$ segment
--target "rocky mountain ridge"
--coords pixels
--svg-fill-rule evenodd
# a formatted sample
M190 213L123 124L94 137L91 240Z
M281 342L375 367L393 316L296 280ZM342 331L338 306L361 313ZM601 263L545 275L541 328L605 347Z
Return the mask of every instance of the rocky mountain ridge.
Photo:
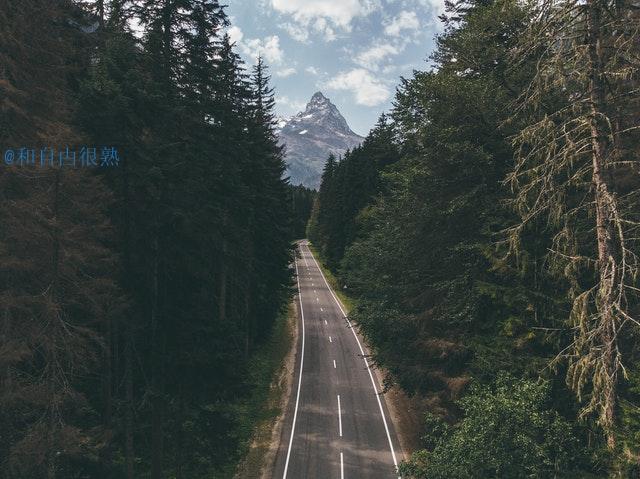
M351 130L347 122L336 106L320 92L316 92L306 106L305 110L288 119L278 119L277 133L286 150L287 173L290 177L291 184L297 185L302 184L311 188L319 188L322 171L327 158L332 153L337 157L359 145L365 139Z

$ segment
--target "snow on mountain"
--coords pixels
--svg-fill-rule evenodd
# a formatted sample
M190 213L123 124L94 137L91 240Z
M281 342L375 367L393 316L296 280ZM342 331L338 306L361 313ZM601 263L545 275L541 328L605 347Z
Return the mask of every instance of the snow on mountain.
M299 113L287 120L281 118L277 119L277 132L282 143L286 148L287 173L290 177L291 185L303 184L308 187L319 188L322 171L329 154L333 153L337 157L344 154L347 149L352 149L365 140L350 129L345 119L334 104L320 92L316 92L313 96L303 112Z
M276 118L276 132L279 134L283 127L287 124L288 120L288 119L279 116L277 117Z

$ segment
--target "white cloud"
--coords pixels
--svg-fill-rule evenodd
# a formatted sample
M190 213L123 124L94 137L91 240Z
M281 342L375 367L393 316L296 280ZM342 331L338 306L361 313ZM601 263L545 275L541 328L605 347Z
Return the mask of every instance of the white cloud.
M267 64L275 65L283 63L284 57L284 53L280 46L280 41L278 35L274 35L259 39L248 39L245 41L240 40L236 43L241 52L255 62L260 55L263 58Z
M435 16L439 16L445 12L444 0L418 0L420 4L424 6L429 8Z
M355 62L359 65L365 68L376 71L380 69L380 64L384 62L387 57L393 56L399 54L403 49L390 44L382 44L380 45L376 45L361 53L355 58Z
M242 30L237 26L232 26L227 29L231 42L236 44L237 49L247 57L250 61L255 63L260 55L265 60L267 64L281 64L284 59L284 53L280 46L280 38L276 35L269 36L262 39L257 38L251 39L246 39Z
M322 17L318 17L313 24L314 30L324 36L324 40L328 42L335 40L336 38L335 30L327 20Z
M404 30L415 31L420 28L420 22L415 12L403 10L398 15L385 25L385 34L396 37L400 36Z
M242 41L244 35L242 31L239 27L235 26L231 26L227 31L228 34L232 43L240 44L238 43Z
M397 65L387 65L382 69L382 73L386 75L389 75L394 73L399 70L400 70L400 67Z
M290 76L296 73L296 69L292 67L290 67L282 70L276 71L275 75L281 78L285 78Z
M345 31L350 31L352 21L358 17L365 16L374 11L378 4L377 0L271 0L271 5L278 13L290 15L300 28L310 28L324 35L326 40L331 40L335 38L335 29L339 28ZM305 36L297 34L300 39Z
M382 70L383 74L388 75L392 74L396 75L401 74L407 76L415 70L424 70L427 65L425 61L418 61L397 65L389 65L385 66Z
M302 110L306 106L305 102L293 99L285 95L277 95L276 99L276 103L280 106L284 106L291 110L295 112Z
M318 69L312 66L310 66L305 69L305 71L308 73L315 76L319 75L320 71L319 73Z
M340 74L324 85L328 89L349 91L354 94L356 103L365 106L376 106L385 102L389 99L391 94L387 86L374 76L368 71L362 68L357 68Z
M285 23L280 26L289 34L290 37L299 42L303 43L307 43L309 40L309 29L302 26L291 23Z

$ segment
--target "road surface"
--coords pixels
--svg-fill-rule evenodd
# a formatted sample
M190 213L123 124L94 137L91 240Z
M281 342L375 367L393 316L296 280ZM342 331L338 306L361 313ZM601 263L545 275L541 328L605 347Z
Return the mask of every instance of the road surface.
M286 415L281 439L272 478L313 479L397 478L398 442L377 380L367 363L365 346L346 318L342 307L327 283L306 242L299 242L300 256L296 262L299 294L298 299L301 312L294 384Z

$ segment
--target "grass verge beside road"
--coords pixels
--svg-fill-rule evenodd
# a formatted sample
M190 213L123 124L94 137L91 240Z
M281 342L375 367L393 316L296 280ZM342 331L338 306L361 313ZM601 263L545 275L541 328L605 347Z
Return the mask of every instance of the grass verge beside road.
M238 465L234 477L236 479L257 479L264 476L264 470L269 468L275 456L273 449L273 431L282 418L288 386L287 362L295 343L297 312L292 302L287 311L283 313L274 327L271 339L253 356L250 380L255 392L248 401L240 405L245 410L239 417L245 418L239 432L248 439L242 445L240 456L244 458Z

